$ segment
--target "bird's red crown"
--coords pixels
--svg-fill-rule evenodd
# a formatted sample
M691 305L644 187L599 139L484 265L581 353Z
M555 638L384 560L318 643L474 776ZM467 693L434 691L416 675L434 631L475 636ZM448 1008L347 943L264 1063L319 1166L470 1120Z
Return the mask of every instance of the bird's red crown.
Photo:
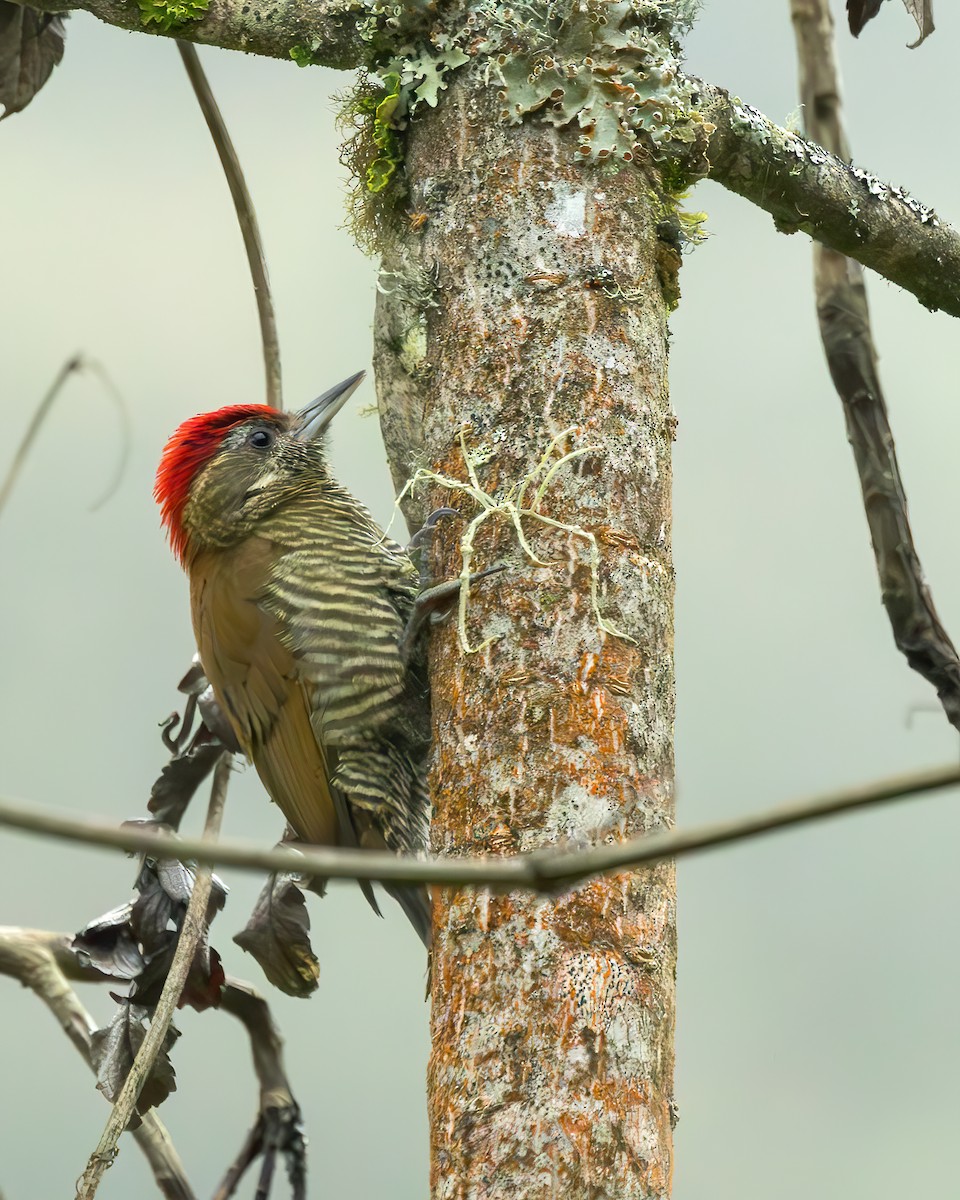
M195 416L183 422L172 435L165 446L155 479L154 496L161 509L161 520L168 533L172 549L180 561L184 562L188 538L183 525L183 512L189 498L190 489L198 472L216 453L224 439L231 430L255 418L277 418L279 411L267 405L233 405Z

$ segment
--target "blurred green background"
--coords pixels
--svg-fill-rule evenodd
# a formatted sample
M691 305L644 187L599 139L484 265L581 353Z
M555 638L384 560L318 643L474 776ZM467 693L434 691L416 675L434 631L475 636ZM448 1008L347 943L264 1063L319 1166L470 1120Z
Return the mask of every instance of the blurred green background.
M116 411L91 376L70 381L0 521L3 611L0 633L0 793L117 819L140 813L164 756L156 725L178 702L174 688L192 653L185 580L164 544L150 490L163 440L181 419L207 407L262 399L262 373L253 295L225 182L172 43L117 31L81 14L69 21L66 60L31 108L0 126L4 230L0 255L0 398L4 420L1 470L63 358L79 349L104 362L128 402L134 440L122 486L101 510L89 511L114 471L121 442ZM691 205L708 210L710 241L685 258L682 305L672 321L672 391L678 418L676 509L679 817L684 826L825 789L956 759L959 744L926 686L895 653L879 598L855 473L816 335L808 240L777 235L768 217L713 184L701 184ZM947 793L723 851L681 864L676 1200L956 1195L955 1134L960 1123L957 940L959 811ZM338 887L311 905L322 987L309 1002L272 997L310 1137L311 1195L422 1200L428 1195L424 1071L428 1047L421 946L393 903L375 920L355 887ZM349 77L219 51L202 52L259 210L278 310L288 404L301 403L369 362L376 270L342 231L345 209L333 96ZM876 340L919 546L942 617L960 638L958 333L956 323L870 276ZM913 27L899 4L887 5L856 43L840 28L848 123L857 161L960 220L954 91L960 16L941 2L935 37L912 53ZM83 1064L39 1003L0 978L0 1188L7 1200L69 1197L108 1112ZM184 1014L175 1059L180 1089L161 1110L200 1195L208 1195L253 1118L256 1095L243 1034L227 1016ZM70 930L127 897L134 867L124 857L0 832L0 922ZM688 66L782 121L797 107L789 5L710 2L689 41ZM331 450L339 475L385 522L393 502L376 421L358 414L374 397L369 382L335 425ZM233 784L225 833L272 842L283 824L248 769ZM260 887L256 878L226 872L233 893L213 932L231 972L262 982L255 964L230 943ZM154 1194L139 1152L128 1142L99 1192L107 1200ZM113 1009L105 990L83 990L100 1020Z

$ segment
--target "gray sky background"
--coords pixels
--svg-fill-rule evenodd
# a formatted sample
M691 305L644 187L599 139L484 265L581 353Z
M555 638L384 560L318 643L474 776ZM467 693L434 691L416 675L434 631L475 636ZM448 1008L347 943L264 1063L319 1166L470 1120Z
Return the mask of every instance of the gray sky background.
M262 399L262 372L253 297L225 183L172 43L105 28L83 14L70 20L66 61L32 108L0 126L4 234L0 262L1 470L59 364L78 348L104 362L128 402L134 442L121 488L101 510L88 511L113 473L120 444L117 415L95 379L73 380L44 431L0 523L4 576L0 641L0 793L116 818L139 814L164 756L155 724L178 703L174 688L192 653L185 581L162 540L150 488L163 440L182 418L209 407ZM878 593L853 464L816 336L808 240L777 235L768 217L709 183L691 201L709 212L710 240L685 260L682 307L672 320L672 387L675 406L679 817L684 826L827 788L953 760L960 751L928 688L895 653ZM718 852L681 866L676 1200L755 1200L956 1195L958 904L956 796L944 795ZM420 945L394 904L377 922L354 887L338 887L311 907L322 988L309 1002L272 997L310 1137L312 1195L423 1200L428 1190L424 1081L428 1028ZM296 405L369 362L375 271L342 230L344 190L331 95L348 77L209 50L202 52L260 213L279 313L287 402ZM892 3L856 42L841 32L848 120L857 161L960 220L960 179L954 123L960 16L941 2L935 37L912 53L913 25ZM920 550L945 625L960 637L960 569L956 553L960 421L956 324L870 276L876 338ZM69 1043L30 995L0 979L0 1188L7 1200L68 1197L108 1111ZM242 1033L226 1016L185 1013L175 1057L180 1089L162 1111L200 1195L209 1194L253 1117L256 1093ZM126 898L134 868L125 858L0 832L0 922L70 930ZM709 0L689 44L688 66L782 121L796 108L794 54L787 5ZM393 501L376 422L351 411L337 418L332 449L339 476L386 521ZM272 842L282 824L249 769L232 786L225 832ZM261 981L256 964L231 944L260 886L254 878L229 873L232 896L213 933L231 972ZM100 1189L105 1200L151 1195L148 1173L130 1142ZM105 990L83 992L99 1020L112 1012Z

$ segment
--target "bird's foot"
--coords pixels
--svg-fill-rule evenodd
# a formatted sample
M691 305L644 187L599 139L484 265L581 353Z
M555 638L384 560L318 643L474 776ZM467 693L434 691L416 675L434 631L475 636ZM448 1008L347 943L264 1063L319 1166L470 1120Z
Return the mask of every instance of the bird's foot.
M409 554L419 554L420 587L422 592L428 590L432 581L429 575L429 556L426 552L429 543L436 531L437 521L446 516L461 516L458 511L449 507L442 507L435 510L428 515L423 525L412 537L406 549Z
M414 608L400 641L400 652L404 661L408 661L427 622L437 623L449 616L459 596L462 585L461 578L456 578L427 588L419 593L415 601ZM499 564L471 574L468 579L470 586L487 577L505 571L506 565Z

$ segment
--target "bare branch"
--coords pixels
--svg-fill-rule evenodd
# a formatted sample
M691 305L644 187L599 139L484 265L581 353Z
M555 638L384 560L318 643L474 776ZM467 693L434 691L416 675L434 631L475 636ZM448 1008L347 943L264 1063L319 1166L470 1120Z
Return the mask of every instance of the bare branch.
M119 485L129 452L130 442L130 426L126 405L121 394L103 365L80 354L74 354L64 362L34 413L22 440L14 455L5 477L0 484L0 512L4 508L42 426L48 415L54 402L71 374L87 370L97 375L110 398L116 403L120 416L123 442L120 457L113 478L103 493L91 507L91 511L98 509L111 497Z
M700 82L698 107L703 119L716 127L709 140L710 177L769 212L782 232L802 231L868 267L914 294L927 308L960 316L960 236L928 207L912 199L903 189L886 183L780 127L718 86ZM308 52L311 62L337 68L358 67L364 60L364 44L358 32L358 17L369 12L360 0L294 0L271 8L240 0L212 0L200 17L163 32L155 23L143 27L138 6L126 0L30 0L31 6L47 13L82 9L118 27L279 58L289 58L293 49ZM702 146L697 143L691 152L702 158Z
M259 1083L262 1104L292 1103L293 1097L283 1063L283 1041L273 1022L266 1000L249 984L229 976L223 988L221 1008L242 1023L250 1039L254 1069Z
M257 0L212 0L197 20L189 20L166 31L154 22L144 25L139 5L128 0L29 0L29 7L52 13L86 11L108 24L124 29L288 60L294 47L308 48L315 64L344 69L356 67L361 60L362 43L356 28L356 16L366 10L360 0L289 0L281 4L265 4Z
M259 1185L264 1188L265 1176L271 1175L278 1151L286 1158L293 1191L293 1200L306 1200L305 1141L300 1120L300 1110L291 1090L283 1063L283 1042L272 1020L267 1002L251 985L229 977L222 991L221 1007L242 1022L249 1036L254 1068L260 1087L260 1111L256 1122L234 1162L227 1171L214 1196L214 1200L229 1200L246 1171L258 1155L263 1155L264 1163Z
M858 470L883 599L897 644L911 667L935 686L949 721L960 730L960 659L938 616L924 578L907 514L907 503L878 372L862 267L830 247L814 246L816 298L821 337L834 384L843 404L848 434ZM850 155L842 121L839 82L834 53L833 21L827 0L791 0L791 13L796 36L806 128L813 139L846 160Z
M2 511L40 430L55 400L70 375L81 370L84 365L82 357L76 354L67 359L61 367L37 408L10 465L6 476L0 484L0 511Z
M120 484L130 453L132 434L128 406L122 394L103 364L94 359L84 356L79 365L98 377L106 393L116 406L120 422L122 443L113 477L103 492L91 506L91 511L95 511L102 507L113 496Z
M8 975L30 989L45 1004L91 1069L96 1071L91 1052L91 1037L95 1024L66 979L94 978L106 981L108 977L93 969L81 967L69 946L69 935L0 926L0 973ZM148 1112L143 1116L141 1125L132 1133L150 1165L161 1194L169 1200L195 1200L182 1163L163 1124L154 1112Z
M300 1192L294 1191L294 1200L305 1195L305 1143L299 1123L300 1112L283 1064L283 1040L274 1023L267 1001L251 984L229 975L223 985L220 1009L240 1021L249 1036L253 1065L259 1087L259 1117L243 1148L216 1191L214 1200L228 1200L251 1162L261 1153L280 1150L292 1158L299 1173ZM73 935L49 931L0 926L0 970L32 988L53 1012L92 1068L96 1069L90 1057L90 1035L95 1025L66 981L103 984L127 981L83 961L72 948ZM133 1132L152 1166L163 1195L170 1200L195 1200L165 1129L152 1110L141 1115L142 1124ZM287 1134L286 1143L270 1143L270 1132Z
M497 858L409 857L383 852L334 847L303 847L295 851L280 847L266 850L238 840L211 842L204 839L175 838L146 829L75 818L35 806L0 798L0 825L75 842L257 871L277 871L328 878L428 884L457 887L487 887L496 891L526 889L548 893L575 886L594 876L650 864L824 818L960 784L960 766L951 765L808 798L752 815L704 825L688 831L670 831L575 851L553 849Z
M852 258L915 295L925 307L960 317L960 234L904 191L850 165L821 147L775 125L761 113L715 85L700 84L700 112L716 129L709 141L710 177L770 213L781 232L803 231L826 246Z
M254 207L237 154L199 58L196 48L187 42L178 41L177 46L195 94L214 143L232 196L253 282L259 318L266 382L266 403L277 409L282 409L281 367L278 335L266 261Z
M211 870L207 868L198 870L173 959L149 1027L101 1137L77 1186L77 1200L93 1200L103 1174L116 1156L119 1137L130 1122L141 1090L162 1047L205 928L211 888ZM224 753L216 766L204 832L204 839L215 840L220 828L232 760L230 753Z

